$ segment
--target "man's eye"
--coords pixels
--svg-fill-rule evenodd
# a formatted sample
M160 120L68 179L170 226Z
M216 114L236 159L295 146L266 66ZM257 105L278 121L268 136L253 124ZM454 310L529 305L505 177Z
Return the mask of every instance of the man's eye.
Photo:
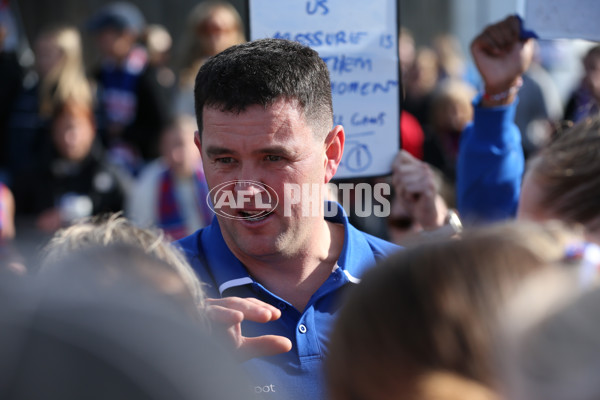
M226 164L230 164L234 162L234 159L231 157L222 157L215 159L216 164L217 163Z
M281 156L273 155L266 155L265 158L266 161L276 162L277 161L281 161L283 158Z

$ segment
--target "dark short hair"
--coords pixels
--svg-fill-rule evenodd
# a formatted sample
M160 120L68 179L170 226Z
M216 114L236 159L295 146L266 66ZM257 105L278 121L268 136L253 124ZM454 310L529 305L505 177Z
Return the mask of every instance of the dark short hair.
M196 78L194 94L195 98L195 108L199 132L203 130L203 107L213 107L223 112L239 113L254 105L269 106L281 98L296 100L302 108L307 121L314 130L316 135L324 135L331 129L333 121L333 113L330 80L326 65L317 52L296 42L280 39L262 39L234 46L210 58L200 69Z

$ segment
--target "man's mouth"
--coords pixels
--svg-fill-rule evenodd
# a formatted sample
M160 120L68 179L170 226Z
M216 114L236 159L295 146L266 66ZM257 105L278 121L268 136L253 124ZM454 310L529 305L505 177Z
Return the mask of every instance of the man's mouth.
M243 211L239 211L239 215L242 219L252 221L254 222L263 220L264 219L270 215L273 211L274 210L245 210Z

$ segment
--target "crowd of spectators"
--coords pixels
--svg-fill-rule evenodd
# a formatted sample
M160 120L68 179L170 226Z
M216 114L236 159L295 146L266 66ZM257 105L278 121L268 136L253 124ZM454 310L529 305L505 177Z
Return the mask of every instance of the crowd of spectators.
M26 240L28 248L43 244L53 232L78 218L123 210L140 226L157 226L166 230L172 238L178 239L209 223L212 215L206 204L206 184L193 136L195 130L193 88L196 71L206 59L230 46L245 41L243 22L236 9L225 0L199 3L190 13L180 42L176 46L165 26L147 23L139 7L127 2L110 3L96 10L82 25L54 25L41 28L31 43L35 61L31 69L21 67L13 43L18 32L6 23L14 20L9 4L1 6L3 14L12 17L2 19L1 51L2 63L2 95L0 177L3 184L3 230L7 237ZM84 65L82 37L84 33L94 40L90 44L98 55L98 61L87 70Z
M292 220L308 225L250 237L246 233L264 221L250 210L242 230L234 219L217 218L207 202L210 186L234 169L237 157L251 164L259 150L245 154L251 139L275 140L266 131L289 114L283 126L292 125L297 154L286 153L287 140L260 161L259 173L274 171L269 178L330 180L342 156L344 128L336 126L322 137L303 128L322 129L324 100L313 110L286 92L298 93L278 75L269 93L241 106L231 103L212 72L238 68L252 51L254 67L270 63L284 69L286 52L305 58L307 68L324 68L319 57L297 44L278 44L269 39L247 44L241 17L230 3L206 0L190 11L181 43L176 46L164 26L147 24L139 8L127 2L109 3L90 16L83 28L93 36L101 62L89 73L84 69L81 33L75 26L45 26L33 42L34 71L21 69L1 17L0 21L0 277L0 399L139 398L176 399L319 398L335 400L367 399L452 400L591 399L599 397L596 321L600 312L600 158L600 45L591 45L581 61L585 72L568 97L561 98L534 39L522 39L522 21L515 15L486 27L470 44L470 63L451 34L438 35L429 46L418 46L408 29L400 29L399 56L403 93L400 131L404 146L393 162L391 176L369 181L392 185L390 216L373 224L357 219L366 234L347 223L356 216ZM317 157L321 138L326 144L325 179L318 164L293 159ZM15 242L32 231L38 240L24 252ZM313 270L309 271L311 250L325 248ZM247 85L262 85L264 77L235 76L230 79L255 79ZM303 270L285 269L300 259ZM285 69L292 78L303 66ZM278 384L261 384L264 375ZM314 87L329 88L316 78Z

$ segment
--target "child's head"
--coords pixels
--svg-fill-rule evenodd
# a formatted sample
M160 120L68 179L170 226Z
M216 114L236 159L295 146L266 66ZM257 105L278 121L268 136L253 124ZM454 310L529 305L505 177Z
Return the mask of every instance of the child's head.
M53 119L51 127L51 135L54 146L60 157L73 161L80 161L87 157L91 150L95 137L95 127L93 113L89 105L73 102L67 102L56 110Z
M131 50L141 34L145 24L144 18L141 12L135 5L125 2L118 2L109 4L96 13L88 23L88 29L95 33L97 42L99 49L104 57L119 62L125 59Z
M163 131L160 144L160 152L165 162L175 175L185 177L193 174L200 161L200 153L194 143L194 133L197 129L195 120L192 116L184 115L180 115Z

